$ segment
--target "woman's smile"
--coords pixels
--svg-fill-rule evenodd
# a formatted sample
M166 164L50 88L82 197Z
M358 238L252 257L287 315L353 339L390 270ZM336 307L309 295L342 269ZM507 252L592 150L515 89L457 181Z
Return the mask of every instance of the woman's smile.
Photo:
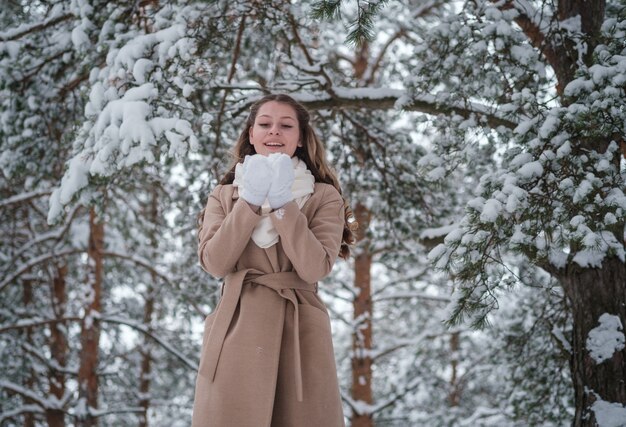
M267 142L263 144L269 149L275 151L280 151L281 148L285 146L284 145L283 143L275 142Z

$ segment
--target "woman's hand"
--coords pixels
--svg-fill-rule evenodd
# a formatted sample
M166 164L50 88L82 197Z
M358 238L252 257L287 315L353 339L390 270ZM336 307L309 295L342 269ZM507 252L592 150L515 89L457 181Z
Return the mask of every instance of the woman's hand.
M268 195L272 181L273 171L268 157L258 154L250 156L246 156L243 165L243 188L239 196L252 205L261 206L264 202Z
M269 161L273 169L273 174L270 187L267 196L270 205L272 209L278 209L290 201L294 198L291 190L295 177L293 166L291 159L288 155L281 153L277 153L269 155Z

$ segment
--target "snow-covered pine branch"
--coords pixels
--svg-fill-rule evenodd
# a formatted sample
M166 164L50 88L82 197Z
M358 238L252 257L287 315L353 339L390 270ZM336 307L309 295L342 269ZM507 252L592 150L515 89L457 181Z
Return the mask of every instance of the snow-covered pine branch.
M193 23L201 18L202 6L184 6L168 4L160 8L153 18L152 32L142 33L131 29L122 37L103 41L94 48L106 52L106 61L103 67L92 68L89 78L89 99L85 107L85 119L74 141L74 153L59 187L51 195L48 222L54 222L63 211L91 181L104 182L138 164L159 162L167 158L181 159L189 152L198 149L198 122L200 115L190 98L194 91L194 85L207 81L210 73L206 62L194 55L197 51ZM103 25L101 36L110 36L107 29L121 9L112 11L111 23Z

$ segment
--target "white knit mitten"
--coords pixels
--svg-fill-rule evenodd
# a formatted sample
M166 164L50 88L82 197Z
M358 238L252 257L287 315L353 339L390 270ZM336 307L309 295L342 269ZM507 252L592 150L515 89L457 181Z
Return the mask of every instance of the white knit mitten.
M243 176L243 187L240 196L248 202L254 205L261 206L264 202L268 194L272 180L273 170L267 157L259 154L245 156L242 168Z
M267 197L270 205L273 210L281 207L290 201L294 199L291 189L295 178L295 174L291 158L288 155L281 153L270 154L269 159L273 169L273 175L270 188Z

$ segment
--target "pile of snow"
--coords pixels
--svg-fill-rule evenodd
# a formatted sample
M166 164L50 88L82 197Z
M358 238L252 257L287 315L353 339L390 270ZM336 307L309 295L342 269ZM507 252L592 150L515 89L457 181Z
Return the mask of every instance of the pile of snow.
M621 351L625 346L625 337L622 331L623 327L618 316L605 313L599 317L600 325L590 331L587 338L586 347L589 352L591 357L599 364L606 360L610 359L616 351Z

